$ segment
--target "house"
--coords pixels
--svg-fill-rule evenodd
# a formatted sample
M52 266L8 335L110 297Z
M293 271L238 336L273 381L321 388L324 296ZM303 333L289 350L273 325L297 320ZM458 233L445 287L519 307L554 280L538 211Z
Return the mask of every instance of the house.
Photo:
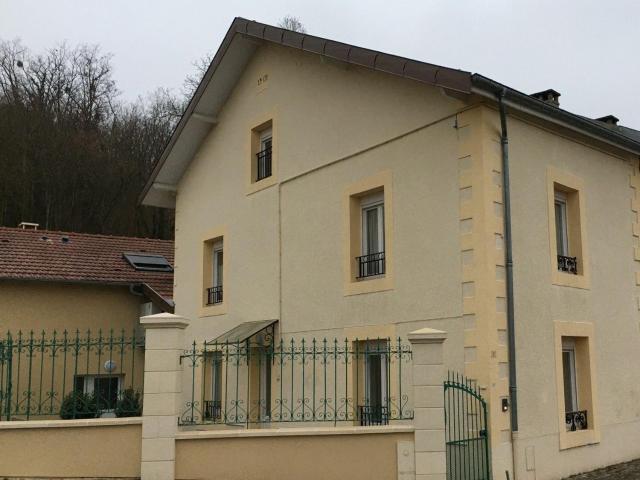
M41 230L34 224L22 224L19 228L0 227L0 388L0 419L18 419L45 418L59 413L64 398L73 391L95 394L106 410L112 411L120 395L127 388L139 389L142 382L144 333L139 327L139 316L173 310L173 241Z
M397 412L404 370L396 370L389 359L402 357L402 344L410 332L427 327L447 332L443 359L452 376L442 379L446 396L454 389L479 406L445 405L448 478L487 478L489 466L494 478L552 479L639 457L640 415L636 404L640 394L639 347L640 271L639 173L640 132L618 125L614 116L590 119L562 109L555 89L529 95L480 75L412 60L238 18L233 22L142 194L143 204L176 209L175 312L188 319L187 344L205 344L205 353L193 351L207 367L187 389L203 402L199 416L193 413L194 397L183 399L193 410L186 420L264 425L287 421L361 424L412 423L412 416ZM235 400L236 415L226 403L234 385L222 383L230 347L243 352L246 372L231 370L246 396ZM316 347L329 338L322 360L330 364L329 383L337 395L328 403L316 375ZM316 398L337 407L333 417L317 411ZM265 353L254 353L253 345L266 345ZM238 405L247 405L247 412L238 416ZM478 467L479 477L464 473ZM277 412L287 404L290 416ZM430 418L435 426L445 418Z

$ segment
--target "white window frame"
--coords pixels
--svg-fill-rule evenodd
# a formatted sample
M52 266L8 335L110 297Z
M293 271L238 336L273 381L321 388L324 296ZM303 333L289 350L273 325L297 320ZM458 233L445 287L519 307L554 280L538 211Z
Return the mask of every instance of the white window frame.
M223 382L223 374L222 370L223 356L223 352L219 350L211 352L211 401L220 405L220 415L222 414ZM214 415L214 420L221 418Z
M568 226L567 203L567 196L565 192L556 190L554 194L554 210L556 229L556 236L557 254L563 256L569 256ZM558 206L560 211L560 217L558 220ZM560 232L557 231L560 226ZM560 244L558 244L558 240L560 240Z
M364 197L361 202L362 235L361 242L361 249L362 255L366 255L384 252L385 250L385 239L384 198L384 192L380 192L375 194ZM379 247L378 252L370 252L368 245L369 232L368 230L367 213L373 210L377 211L378 221L377 238Z
M123 391L124 378L124 374L100 374L96 375L92 374L80 374L75 376L83 379L83 387L82 392L89 395L94 394L95 390L95 380L98 378L117 378L118 380L117 395ZM104 409L106 410L101 410L102 414L106 413L110 413L114 412L114 409Z
M380 363L380 390L381 407L388 406L388 393L387 389L388 385L387 366L388 361L386 352L387 346L387 341L383 340L368 340L363 346L366 355L365 362L365 388L366 402L369 406L373 406L371 403L372 396L376 393L372 390L374 383L371 378L370 365L374 360ZM378 354L380 358L374 359L373 357Z
M562 356L563 378L563 388L564 386L565 364L564 360L565 358L565 354L569 354L569 375L572 389L571 396L572 405L565 405L565 413L577 411L579 410L578 388L577 380L576 361L576 350L575 339L566 337L562 337ZM564 390L562 395L565 396L565 404L566 402L566 398Z
M262 151L266 149L266 143L269 141L273 142L272 141L272 128L268 128L260 132L260 147L259 151Z
M224 265L224 256L223 241L219 240L214 242L212 250L212 271L212 287L219 287L223 286L224 277L223 273ZM222 254L222 265L220 265L219 258L219 254Z
M212 401L222 402L222 385L223 387L222 378L222 368L223 356L222 351L214 351L211 358L212 360L212 376L211 383L212 387L211 396Z
M262 421L270 421L271 407L271 389L272 375L271 362L269 356L263 353L260 353L263 357L260 369L260 393L259 391L260 415Z

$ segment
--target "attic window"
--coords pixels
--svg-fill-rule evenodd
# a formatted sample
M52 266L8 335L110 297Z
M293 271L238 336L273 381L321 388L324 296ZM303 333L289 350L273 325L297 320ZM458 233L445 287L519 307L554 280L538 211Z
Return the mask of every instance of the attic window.
M136 270L143 271L168 272L172 272L173 269L165 257L161 255L148 254L142 253L124 253L123 256Z

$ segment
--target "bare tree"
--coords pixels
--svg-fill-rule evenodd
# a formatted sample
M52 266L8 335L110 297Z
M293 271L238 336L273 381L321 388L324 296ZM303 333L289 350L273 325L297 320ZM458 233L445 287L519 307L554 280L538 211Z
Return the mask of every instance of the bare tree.
M187 101L191 99L210 65L214 56L214 52L209 52L194 62L191 62L195 72L188 74L183 83L182 93Z
M200 84L214 57L214 52L209 52L202 57L192 63L195 70L184 79L182 91L185 98L185 108L186 104L191 98ZM306 29L302 23L297 17L291 15L287 15L278 22L279 27L301 33L307 33Z
M39 54L33 54L18 41L6 42L0 40L0 180L0 224L14 226L21 221L34 221L49 229L132 235L149 235L171 238L173 228L170 214L153 209L137 206L137 196L164 147L182 111L183 100L164 90L158 90L151 95L132 104L121 102L112 73L111 56L102 54L98 47L83 45L73 48L63 44Z
M299 18L291 15L287 15L278 22L278 26L285 29L294 31L300 33L307 33L306 29L302 23Z

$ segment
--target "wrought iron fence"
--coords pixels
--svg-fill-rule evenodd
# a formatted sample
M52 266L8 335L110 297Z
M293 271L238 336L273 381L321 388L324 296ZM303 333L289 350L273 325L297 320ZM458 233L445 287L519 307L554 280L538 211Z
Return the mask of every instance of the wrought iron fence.
M383 425L394 420L406 420L414 418L410 398L412 353L410 347L399 339L332 340L300 339L273 341L268 337L264 342L196 343L181 358L183 367L189 374L191 385L190 395L180 419L180 424L197 424L202 423L236 425L288 422L350 422L361 425Z
M141 414L144 360L144 337L134 331L128 334L123 330L116 332L112 331L88 331L40 333L7 333L0 341L0 420L25 420L58 416L62 418L91 418L103 416L136 416Z

